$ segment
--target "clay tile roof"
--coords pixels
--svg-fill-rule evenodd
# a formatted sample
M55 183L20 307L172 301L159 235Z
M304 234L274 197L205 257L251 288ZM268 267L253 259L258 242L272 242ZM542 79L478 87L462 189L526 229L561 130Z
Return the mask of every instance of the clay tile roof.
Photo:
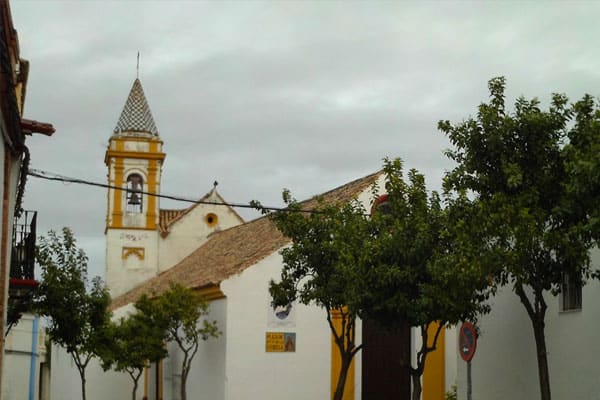
M243 271L276 251L288 243L289 239L283 236L268 217L263 217L214 234L201 246L175 266L114 299L111 305L112 310L134 302L144 293L154 293L159 294L168 289L171 283L179 283L192 288L201 288L218 284L224 280ZM308 208L316 206L318 197L331 204L342 203L350 201L367 189L382 175L381 171L351 182L318 196L312 198L304 202L304 206Z
M164 236L168 234L170 225L177 220L183 215L187 213L189 209L159 209L159 227L160 233Z
M148 133L154 136L158 136L158 131L153 118L140 81L137 78L134 82L123 110L115 128L113 133L136 132Z

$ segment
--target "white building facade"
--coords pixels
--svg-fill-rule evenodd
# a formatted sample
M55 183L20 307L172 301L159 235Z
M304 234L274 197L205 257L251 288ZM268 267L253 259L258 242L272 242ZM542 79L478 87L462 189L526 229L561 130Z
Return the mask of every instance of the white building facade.
M49 386L49 366L47 361L46 336L39 317L31 314L25 314L20 318L19 323L12 327L5 340L5 360L7 367L4 372L2 391L2 398L6 400L16 399L48 400Z
M507 285L491 300L492 312L480 319L478 326L481 332L471 367L472 393L474 399L498 400L503 399L539 399L540 395L536 348L531 322L517 295ZM600 282L591 279L582 289L581 307L565 311L561 307L562 295L556 296L546 293L545 298L548 305L545 321L546 342L552 398L558 400L584 399L589 400L600 399L598 360L600 353L600 342L597 338L597 331L600 326ZM467 365L460 359L458 365L459 398L466 398L467 382ZM597 269L600 265L600 251L596 249L592 254L592 266Z

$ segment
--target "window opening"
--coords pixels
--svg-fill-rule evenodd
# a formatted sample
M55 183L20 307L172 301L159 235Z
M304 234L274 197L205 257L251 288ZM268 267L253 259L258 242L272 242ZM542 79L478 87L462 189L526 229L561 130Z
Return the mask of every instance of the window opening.
M391 209L389 201L388 194L383 194L376 198L371 208L370 214L373 215L375 211L379 211L383 214L389 214L391 211Z
M217 225L218 221L218 219L217 215L213 213L210 213L205 216L205 222L209 227L213 227Z
M141 213L143 204L142 192L143 186L143 178L138 174L133 174L128 176L127 181L127 190L126 194L127 198L127 212Z
M561 291L561 311L580 310L582 307L582 287L581 282L577 279L571 274L566 274L566 272L563 276L563 281Z

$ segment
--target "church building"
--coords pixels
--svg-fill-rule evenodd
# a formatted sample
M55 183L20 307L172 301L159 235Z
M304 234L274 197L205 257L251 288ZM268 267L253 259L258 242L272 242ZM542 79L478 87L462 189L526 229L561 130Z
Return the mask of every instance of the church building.
M108 168L109 189L106 222L106 281L113 298L173 266L199 246L213 233L243 223L243 219L231 207L212 205L225 202L214 186L211 191L189 208L174 210L160 208L161 174L166 155L140 81L136 78L109 143L104 160Z
M273 310L268 289L269 281L279 279L283 263L280 250L291 243L266 216L245 223L232 207L227 205L214 186L209 193L187 209L160 209L161 172L167 157L140 82L136 79L109 143L104 160L108 168L108 190L106 224L106 278L113 300L111 307L116 318L132 312L134 302L144 293L160 293L168 289L171 283L178 283L196 290L210 302L209 320L215 320L221 333L219 337L202 343L192 365L187 387L188 398L214 400L241 400L248 399L281 400L331 399L341 362L327 322L325 310L317 307L293 304L282 314ZM357 343L369 341L373 344L357 354L346 381L345 400L363 400L410 399L410 386L406 366L398 365L403 356L405 361L415 344L410 334L399 337L385 336L368 324L357 321ZM161 362L150 365L141 380L137 398L151 400L179 400L179 392L181 355L174 344L168 344L169 356ZM423 400L442 399L446 390L455 382L456 359L453 355L455 336L446 334L430 366L436 373L424 378ZM130 398L132 383L127 374L102 371L96 361L89 365L87 377L88 400ZM369 205L374 184L383 185L384 174L379 171L340 186L318 196L328 204L342 204L355 199ZM78 399L80 386L71 384L78 374L63 350L52 347L52 399ZM307 209L317 205L316 197L303 203Z

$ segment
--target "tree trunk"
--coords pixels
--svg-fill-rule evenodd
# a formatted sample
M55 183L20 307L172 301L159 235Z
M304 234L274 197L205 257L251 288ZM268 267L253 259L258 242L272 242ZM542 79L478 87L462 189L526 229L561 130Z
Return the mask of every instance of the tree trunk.
M71 358L76 366L80 375L81 382L82 396L82 400L86 400L86 385L85 370L92 356L88 354L84 360L84 361L81 360L80 355L76 349L70 352Z
M413 385L412 400L420 400L421 396L422 389L421 382L421 374L415 371L416 372L411 373L411 376Z
M417 364L416 368L411 368L410 373L413 385L412 400L420 400L422 389L421 378L425 369L426 361L429 352L436 350L437 342L439 335L445 324L439 321L434 335L431 347L428 346L429 339L428 330L432 323L431 321L426 324L420 326L421 336L421 348L417 353Z
M341 362L337 384L333 396L333 400L342 400L345 388L348 372L354 356L357 352L361 349L362 345L355 347L355 321L353 317L351 318L345 307L334 309L326 307L327 316L327 320L336 345L339 351ZM339 333L334 320L340 320Z
M82 391L82 400L86 400L86 384L85 371L80 370L81 383Z
M182 375L181 381L180 394L180 399L183 400L187 400L186 387L186 382L187 378Z
M189 371L188 359L188 355L187 352L184 352L184 360L182 364L181 384L180 391L181 396L181 400L187 400L186 385L188 375Z
M546 345L544 323L543 316L540 320L532 321L536 345L538 368L539 379L541 398L543 400L551 400L551 393L550 384L548 363Z
M336 389L334 393L333 400L342 400L343 398L344 391L347 378L348 371L352 360L352 356L342 355L342 361L341 365L337 384Z
M134 379L134 383L132 393L132 400L136 400L136 394L138 386L138 382L140 375L142 374L138 375L137 379Z
M547 305L543 296L543 291L541 288L533 289L533 305L525 291L521 282L517 282L514 287L516 292L525 308L532 323L536 345L536 352L538 364L538 373L539 379L541 400L551 400L551 395L549 374L546 345L545 336L545 314Z

